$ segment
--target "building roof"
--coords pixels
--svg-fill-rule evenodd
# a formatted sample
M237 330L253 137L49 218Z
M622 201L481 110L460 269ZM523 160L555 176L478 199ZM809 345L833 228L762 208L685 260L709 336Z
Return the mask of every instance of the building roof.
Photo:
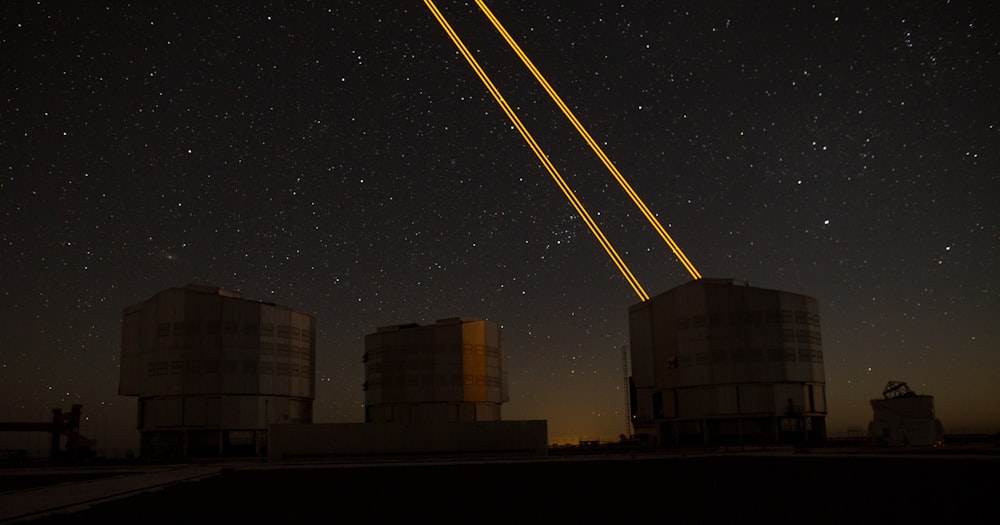
M712 277L693 280L691 280L668 290L653 296L647 302L672 294L681 289L689 287L695 287L704 288L710 286L715 287L728 286L746 288L753 288L759 290L766 290L783 294L792 294L800 296L809 297L804 294L779 290L762 288L751 286L750 282L731 278L721 278ZM637 303L629 308L640 306L645 303Z
M422 325L418 323L408 323L382 326L377 328L377 333L392 332L403 330L436 326L441 326L470 323L482 321L485 319L469 316L454 317L439 319L433 324Z

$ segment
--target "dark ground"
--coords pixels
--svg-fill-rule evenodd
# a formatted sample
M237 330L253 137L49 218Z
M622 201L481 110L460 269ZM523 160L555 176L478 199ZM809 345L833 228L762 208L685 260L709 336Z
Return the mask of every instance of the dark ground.
M224 471L221 475L99 505L77 514L49 516L35 523L229 523L236 519L252 522L296 523L300 522L387 523L403 519L411 523L624 523L634 520L654 520L669 523L868 523L891 524L938 523L1000 523L1000 458L829 456L698 456L637 459L633 458L585 460L556 459L536 462L401 466L295 467Z
M55 475L50 474L31 476L10 476L0 473L0 493L9 491L24 490L63 483L76 483L106 477L113 474L108 474L87 472L69 473L63 472Z

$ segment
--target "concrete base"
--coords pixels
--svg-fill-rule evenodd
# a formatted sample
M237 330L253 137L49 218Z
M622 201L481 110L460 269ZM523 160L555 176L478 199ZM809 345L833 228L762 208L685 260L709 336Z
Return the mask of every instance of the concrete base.
M268 457L272 460L277 460L301 457L352 457L435 455L516 456L538 457L547 455L547 420L530 420L526 421L495 421L428 423L357 423L335 424L272 424L269 429Z

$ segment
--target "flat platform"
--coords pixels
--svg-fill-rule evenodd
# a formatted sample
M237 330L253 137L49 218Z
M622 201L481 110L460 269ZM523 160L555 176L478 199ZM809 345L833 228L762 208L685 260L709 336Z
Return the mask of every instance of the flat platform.
M373 523L393 521L495 523L540 522L602 524L654 519L674 523L768 522L773 523L964 523L994 514L1000 455L731 453L727 454L550 457L536 460L325 464L320 463L188 465L1 494L2 519L33 519L40 523L187 523L273 520L279 522L358 520Z

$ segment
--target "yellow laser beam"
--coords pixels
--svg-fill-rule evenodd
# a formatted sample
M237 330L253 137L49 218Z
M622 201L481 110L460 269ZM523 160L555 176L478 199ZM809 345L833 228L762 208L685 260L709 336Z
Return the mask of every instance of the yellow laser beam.
M424 2L453 42L504 111L516 128L586 224L642 301L646 301L650 298L636 278L608 240L582 204L577 198L553 164L549 161L544 152L507 102L441 13L434 4L432 0L424 0Z
M558 106L610 172L658 233L671 249L678 259L696 280L702 277L698 271L654 215L603 151L544 77L518 45L500 22L487 6L483 0L476 0L476 3L490 21Z

